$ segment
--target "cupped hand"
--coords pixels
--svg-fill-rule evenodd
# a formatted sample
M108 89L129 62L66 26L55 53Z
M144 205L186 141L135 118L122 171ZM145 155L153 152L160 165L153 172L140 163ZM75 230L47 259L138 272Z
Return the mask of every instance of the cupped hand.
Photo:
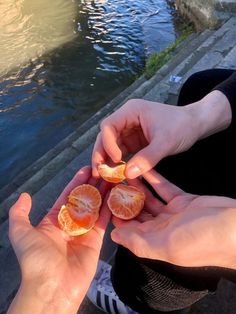
M105 231L107 225L110 219L110 213L105 202L101 209L100 216L94 227L87 233L81 236L75 237L70 237L62 230L58 227L57 216L61 206L66 203L68 195L73 188L81 184L88 183L96 186L98 180L91 177L91 171L90 167L85 167L78 172L62 193L50 211L36 227L32 226L29 220L29 214L31 207L31 198L27 193L22 194L18 200L13 206L10 211L10 224L9 231L10 239L18 259L22 274L22 281L27 282L36 281L45 285L53 283L59 292L67 298L68 302L74 302L79 305L85 295L95 273ZM103 182L99 189L103 198L108 190L108 184Z
M152 170L144 175L145 180L149 183L163 200L163 202L154 197L152 193L138 180L132 180L132 184L137 186L145 192L147 199L145 203L145 208L141 214L137 219L126 222L114 217L113 222L116 227L112 233L112 239L117 243L127 248L135 254L140 257L165 261L174 264L182 266L221 266L236 269L236 235L235 231L236 221L236 200L227 197L207 196L200 196L186 193L168 181L155 171Z
M93 167L93 175L98 177L97 166L100 164L106 162L109 158L116 163L121 161L128 154L134 154L132 158L128 161L126 171L126 176L131 179L135 178L153 168L163 157L184 151L191 147L198 139L198 127L195 126L197 119L193 117L187 107L179 107L138 99L129 101L115 112L101 122L101 131L98 136L93 151L92 161Z

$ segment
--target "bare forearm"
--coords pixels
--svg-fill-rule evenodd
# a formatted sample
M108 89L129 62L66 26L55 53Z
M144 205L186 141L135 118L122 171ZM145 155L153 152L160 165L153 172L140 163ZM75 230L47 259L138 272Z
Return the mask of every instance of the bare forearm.
M53 283L40 284L36 282L34 282L27 284L21 284L21 285L8 311L8 314L17 314L21 313L28 314L34 313L35 314L41 314L45 313L50 314L72 314L77 313L79 307L82 301L83 297L79 300L77 299L75 303L69 298L64 296L62 292L54 287Z
M198 132L198 139L201 139L218 132L225 129L230 125L232 118L232 113L231 109L230 104L227 98L222 92L215 90L210 93L198 102L186 106L186 110L187 110L191 113L193 121L193 126L196 126L196 132Z

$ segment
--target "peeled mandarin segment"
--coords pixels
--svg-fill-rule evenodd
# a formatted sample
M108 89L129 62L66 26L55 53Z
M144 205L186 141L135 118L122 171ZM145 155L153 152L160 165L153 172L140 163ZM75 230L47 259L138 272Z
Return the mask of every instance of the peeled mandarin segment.
M94 226L91 226L91 228L87 228L81 227L81 225L80 224L75 222L71 217L65 205L64 204L61 208L61 209L58 216L58 222L61 229L65 231L68 235L72 236L76 236L81 235L87 232Z
M143 192L132 186L121 184L119 184L112 189L109 196L107 203L113 215L117 217L122 219L127 220L131 219L137 216L141 211L144 205L145 198L145 194Z
M58 216L58 220L60 227L70 235L74 236L83 234L89 231L94 225L99 216L99 212L102 201L100 193L94 186L87 184L83 184L73 189L68 197L68 203L62 206Z
M104 164L99 165L98 167L98 171L101 177L105 180L109 182L115 183L119 183L126 179L125 174L126 163L124 162L123 162L113 167L109 167L108 165Z
M91 209L96 208L101 206L102 201L100 193L97 188L91 185L87 184L84 184L79 186L72 190L68 198L68 202L72 204L77 207L82 209L83 207Z
M89 229L94 226L95 223L98 218L99 214L99 212L98 210L88 211L84 210L82 211L77 208L69 203L68 203L65 205L67 210L70 215L72 220L77 223L82 227Z

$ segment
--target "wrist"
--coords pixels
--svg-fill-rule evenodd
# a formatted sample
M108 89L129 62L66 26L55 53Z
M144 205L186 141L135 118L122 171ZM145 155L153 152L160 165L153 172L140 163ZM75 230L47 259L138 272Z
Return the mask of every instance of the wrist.
M59 287L57 282L53 280L42 281L41 278L37 280L29 281L22 281L19 289L9 309L8 314L22 313L26 314L31 313L37 314L41 313L56 314L70 314L77 313L79 307L81 303L83 298L74 300L68 295Z
M211 92L199 101L186 106L186 110L191 114L192 118L192 125L195 126L197 137L198 140L206 137L223 130L227 128L230 124L232 119L232 113L231 109L230 104L227 98L222 92L216 90Z

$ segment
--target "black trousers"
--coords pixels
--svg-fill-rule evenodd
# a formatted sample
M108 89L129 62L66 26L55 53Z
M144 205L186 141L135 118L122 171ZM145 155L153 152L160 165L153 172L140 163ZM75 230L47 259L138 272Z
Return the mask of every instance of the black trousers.
M112 281L114 288L121 300L139 313L146 314L169 312L187 307L211 292L215 291L219 280L223 277L236 282L236 271L219 267L182 267L167 263L162 261L139 258L123 247L119 246L117 252L114 265L112 269ZM236 168L235 163L236 159L236 155L234 147L235 139L235 125L231 124L227 129L211 136L198 142L190 149L186 152L163 159L156 167L157 171L169 180L187 192L202 195L221 195L236 198ZM221 69L215 69L198 72L191 76L184 84L179 94L178 105L182 106L199 100L212 90L212 89L231 75L234 71Z

